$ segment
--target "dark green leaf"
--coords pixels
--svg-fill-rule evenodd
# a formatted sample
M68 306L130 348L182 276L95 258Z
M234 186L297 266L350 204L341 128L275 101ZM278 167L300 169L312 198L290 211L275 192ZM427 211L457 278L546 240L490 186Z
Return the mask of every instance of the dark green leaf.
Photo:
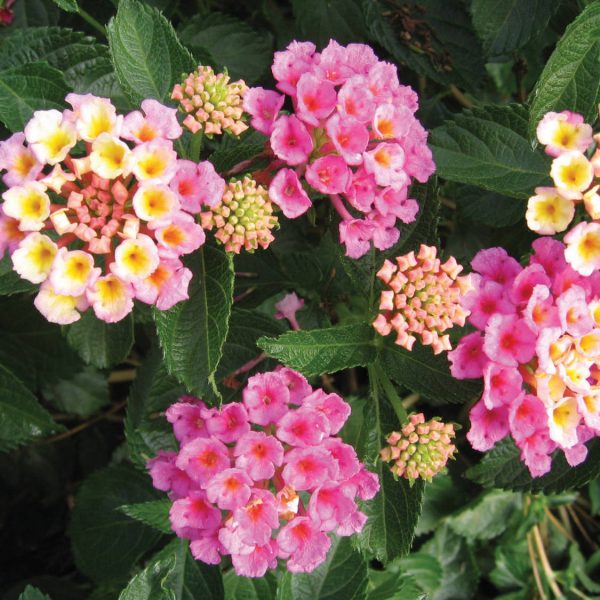
M540 149L532 150L527 134L528 115L526 109L520 105L513 104L504 106L490 106L464 111L431 132L431 145L439 176L452 181L470 184L516 198L527 198L532 195L535 187L544 184L549 178L550 160Z
M533 92L530 112L529 133L532 140L535 136L535 131L538 123L547 111L560 111L566 109L583 114L588 123L596 120L600 98L600 78L598 74L598 58L600 54L600 3L592 1L567 29L547 63Z
M443 576L443 569L438 559L431 555L423 552L416 552L400 560L400 567L403 574L411 576L414 580L418 582L422 589L427 590L435 590L440 586Z
M30 585L28 585L25 589L19 596L18 600L52 600L49 596L43 593L38 589Z
M470 186L464 186L455 196L460 214L464 219L476 224L482 224L496 228L508 227L524 220L527 204L522 200L505 196Z
M34 111L44 109L62 109L64 105L64 99L69 90L62 73L45 62L33 62L33 63L4 70L0 72L0 120L12 131L22 130Z
M233 296L233 272L231 255L216 247L206 245L191 257L188 263L194 274L189 291L189 300L176 305L168 311L155 310L154 315L157 331L168 369L174 375L190 390L201 396L215 384L214 375L222 355L224 343L227 336Z
M250 143L241 143L231 148L229 147L217 150L208 158L213 164L217 172L224 173L240 163L252 159L265 150L265 143L255 142Z
M14 14L14 19L10 29L14 30L29 27L53 25L57 23L60 12L53 0L20 0L12 7Z
M172 533L169 517L169 513L172 503L168 498L164 499L122 506L118 508L128 516L149 526L161 532L167 534Z
M11 259L9 255L5 255L0 261L0 295L6 296L22 292L29 292L35 289L35 286L29 282L23 279L14 271Z
M69 343L78 353L85 362L99 368L107 368L122 362L128 355L133 344L133 319L131 314L117 323L107 323L97 318L92 311L87 311L82 315L81 319L68 327L66 336Z
M482 42L487 57L497 57L510 54L515 50L522 48L531 38L537 35L547 26L548 22L559 6L560 2L548 2L544 0L505 0L501 2L494 0L474 0L471 4L471 10L473 17L473 24Z
M157 554L150 562L148 566L131 580L126 588L120 593L119 600L198 600L222 600L224 596L222 579L218 567L212 567L201 562L193 559L188 549L188 541L176 538Z
M225 575L223 579L225 600L275 600L277 589L277 580L273 573L268 570L262 578L250 578L239 576L231 569Z
M53 421L51 416L39 403L35 397L14 374L0 364L0 452L4 452L35 439L65 429Z
M131 568L160 538L160 534L149 527L130 518L117 509L121 506L153 500L160 498L159 493L151 487L149 476L129 465L120 464L110 466L95 473L83 483L76 497L70 530L75 561L81 571L97 582L116 580L126 578Z
M277 596L277 600L335 600L343 598L345 600L362 600L366 598L367 578L367 565L364 557L354 548L350 539L334 537L326 560L313 571L307 574L294 574L286 572L279 584Z
M365 366L375 359L376 351L374 344L374 329L366 323L358 323L310 331L290 331L276 338L260 338L257 343L267 354L288 366L298 370L308 376L334 372L356 366Z
M196 66L193 57L180 43L171 25L158 10L136 0L120 0L117 14L109 23L107 29L109 44L117 77L127 97L136 104L147 98L154 98L163 101L167 100L175 83Z
M242 79L249 84L255 83L268 69L272 61L273 42L270 34L256 31L248 24L234 17L220 13L211 13L207 15L199 15L192 19L188 23L180 32L182 42L192 49L193 54L197 54L196 49L200 49L200 54L208 51L216 63L216 68L221 69L226 68L232 79ZM227 43L222 42L227 39Z
M54 0L55 3L62 9L67 12L78 12L79 8L77 0Z

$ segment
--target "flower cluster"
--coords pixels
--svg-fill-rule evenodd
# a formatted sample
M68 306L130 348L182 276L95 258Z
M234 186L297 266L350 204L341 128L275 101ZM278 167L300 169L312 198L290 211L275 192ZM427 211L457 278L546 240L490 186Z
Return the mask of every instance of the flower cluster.
M600 196L598 192L600 185L600 153L599 149L588 159L589 151L594 143L600 139L600 134L593 135L592 127L585 123L581 115L568 111L547 113L539 123L537 129L538 140L545 145L546 153L553 157L550 173L555 187L537 187L534 195L529 199L526 217L529 228L540 235L553 235L567 230L574 218L577 205L583 205L586 218L565 235L564 240L566 245L565 258L572 268L582 275L589 275L600 267Z
M225 251L239 254L242 248L251 252L260 247L266 249L274 239L271 230L278 226L278 217L273 215L273 207L266 189L250 177L246 176L241 180L232 179L228 184L220 202L201 214L202 225L204 229L210 230L216 228L215 238L225 245Z
M243 119L243 113L242 100L248 88L242 80L231 82L227 72L216 74L210 66L199 66L196 71L188 75L181 84L176 84L172 92L171 98L179 102L180 109L187 114L183 122L184 126L193 133L201 131L209 137L226 133L238 136L248 128Z
M204 232L190 213L198 212L203 204L212 205L220 201L225 184L210 164L178 160L172 144L183 132L176 118L176 111L150 99L142 102L142 110L119 116L109 100L91 95L69 94L66 99L73 109L36 111L22 133L17 133L0 144L0 168L6 171L2 178L7 187L0 213L0 251L10 250L15 271L24 279L41 285L34 304L49 321L66 324L79 320L81 311L91 306L97 317L108 322L119 321L132 310L134 298L165 310L186 297L191 272L183 266L180 257L197 249L205 240Z
M409 422L398 432L393 432L385 439L389 445L380 451L380 458L386 462L392 461L391 471L397 477L403 477L409 480L411 486L418 477L428 481L444 469L449 459L453 458L456 448L452 441L455 436L454 426L450 423L442 423L437 417L426 422L423 413L409 415Z
M462 301L470 312L469 321L479 330L462 338L457 348L449 354L452 374L459 379L484 377L484 393L470 411L471 427L467 437L475 449L485 451L510 433L521 451L521 457L534 477L542 475L551 468L551 453L558 448L564 450L568 464L575 465L586 459L585 441L600 434L600 280L597 274L589 277L579 275L565 260L563 243L544 236L533 243L534 252L525 268L499 247L480 251L472 261L474 289Z
M324 561L330 545L329 531L345 537L361 530L367 518L358 508L354 498L370 499L378 492L378 479L359 462L354 449L336 436L350 414L350 406L335 394L326 394L320 389L313 390L302 375L287 368L252 376L243 392L243 402L228 404L217 410L192 397L185 397L168 409L166 415L181 446L179 452L162 452L148 464L155 488L168 492L173 502L170 512L171 526L178 536L191 540L190 549L195 558L210 564L218 564L222 555L230 555L237 575L260 577L280 559L287 559L287 569L292 572L309 572Z
M435 355L451 348L448 334L441 335L456 324L462 327L469 312L461 304L462 296L471 289L470 276L457 276L463 269L452 256L443 265L437 255L437 249L432 246L421 245L418 255L412 252L396 258L396 264L386 259L377 276L385 285L385 289L381 293L380 312L373 324L374 328L382 335L386 337L393 329L397 335L395 343L411 351L416 339L415 335L419 335L424 345L431 345Z
M387 249L397 241L400 233L396 226L396 219L408 224L415 220L419 204L407 196L412 177L424 183L435 169L431 154L426 144L427 134L414 115L418 105L417 97L411 87L400 85L395 65L378 60L369 46L351 43L346 48L332 41L320 54L311 42L292 42L285 51L275 53L272 71L282 94L261 88L252 88L244 95L244 108L252 117L251 126L270 137L270 146L276 158L271 165L271 171L277 171L270 184L269 195L288 218L299 217L311 207L311 201L303 185L330 198L341 219L339 227L340 239L346 246L346 254L354 259L364 255L372 244L379 249ZM293 115L280 113L286 95L291 98L294 109Z

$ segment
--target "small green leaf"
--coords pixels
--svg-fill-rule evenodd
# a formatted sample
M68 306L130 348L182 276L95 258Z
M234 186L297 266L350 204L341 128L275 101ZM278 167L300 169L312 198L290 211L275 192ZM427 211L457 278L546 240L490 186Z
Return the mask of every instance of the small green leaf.
M222 578L218 567L206 565L200 561L194 560L189 551L187 540L175 539L153 557L147 567L133 578L119 596L119 600L198 600L223 600L224 596Z
M124 513L132 518L154 528L162 533L170 534L172 531L169 518L169 513L172 503L168 498L164 499L134 504L124 505L118 508Z
M375 359L376 351L374 344L374 329L366 323L337 326L323 329L306 331L292 331L285 333L277 338L259 338L258 344L267 354L288 366L298 370L308 376L334 372L356 366L365 366Z
M0 120L12 131L22 130L34 111L45 109L63 109L65 95L70 91L62 73L45 62L32 62L32 63L0 71Z
M53 0L60 8L67 12L76 13L80 10L77 2L77 0Z
M600 54L600 3L592 1L566 30L547 63L532 94L529 127L529 136L534 139L537 125L545 113L567 109L582 114L587 122L596 120L600 98L600 78L598 74L598 58Z
M36 398L13 373L0 364L0 452L5 452L39 437L45 436L55 432L64 430L64 428L53 421L51 415L41 406Z
M18 600L52 600L49 596L45 594L38 589L28 584L25 589L19 596Z
M491 106L464 111L431 132L431 145L439 176L452 181L470 184L511 197L526 198L531 196L535 187L549 181L550 159L539 149L533 150L529 142L527 129L528 117L526 109L522 105L513 104L504 106Z
M81 572L98 582L106 582L126 577L132 567L158 540L161 534L149 527L128 517L119 510L120 506L133 504L158 499L160 494L152 488L149 476L127 464L116 464L96 472L83 483L76 496L70 529L70 533L75 561Z
M172 26L158 10L137 0L120 0L116 16L108 23L107 30L110 49L117 77L127 97L136 104L147 98L154 98L163 102L169 99L174 84L195 67L195 61L189 52L181 45Z
M191 257L188 263L194 274L189 291L189 300L178 304L166 311L153 310L158 335L168 369L174 375L190 390L202 396L215 384L214 375L222 355L224 343L228 333L229 321L233 299L233 267L231 255L216 247L206 245Z
M92 311L87 311L82 315L81 319L68 327L66 336L69 343L78 353L85 362L99 368L105 368L113 366L121 362L128 356L134 341L133 330L133 319L131 314L116 323L107 323L97 318Z
M306 574L302 573L294 574L286 571L279 583L277 594L277 600L331 600L339 598L346 600L365 600L368 580L366 559L353 546L349 538L334 537L329 551L326 560L313 571Z

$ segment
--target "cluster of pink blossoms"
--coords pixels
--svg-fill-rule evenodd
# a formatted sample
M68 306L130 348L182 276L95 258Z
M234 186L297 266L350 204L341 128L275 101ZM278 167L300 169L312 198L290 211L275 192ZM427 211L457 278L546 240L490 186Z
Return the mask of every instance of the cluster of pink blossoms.
M208 161L198 164L177 158L172 142L183 134L174 110L150 99L142 101L142 110L119 116L109 100L91 95L69 94L66 99L73 109L36 111L22 133L17 133L0 144L0 169L5 170L3 180L7 187L0 210L0 255L8 249L16 272L24 279L41 286L34 304L49 321L66 324L79 320L81 312L91 306L98 318L108 322L118 322L132 310L134 298L164 310L186 298L191 272L183 266L180 257L195 250L205 242L205 234L193 216L204 205L213 206L220 201L226 184Z
M551 468L551 453L559 447L572 467L582 462L588 453L584 442L600 434L600 275L582 276L565 261L563 243L544 236L533 243L534 251L527 266L523 267L500 247L480 251L472 261L474 289L464 297L463 304L471 313L468 320L479 330L462 338L457 348L449 353L452 375L459 379L484 377L484 395L470 410L471 428L467 437L475 449L485 452L510 433L521 452L521 457L534 477L542 475Z
M191 540L190 549L195 558L209 564L219 564L222 555L230 555L236 574L259 578L270 568L275 568L278 558L287 560L287 569L292 572L310 572L324 561L330 545L329 531L346 537L362 529L367 517L359 511L354 498L371 499L379 489L378 478L360 463L353 448L336 436L350 414L350 406L337 395L313 389L302 375L287 367L250 377L243 393L243 402L224 405L220 410L209 408L197 398L186 396L169 408L166 415L181 446L179 452L162 452L148 464L155 488L168 492L173 502L170 512L171 526L178 536Z
M600 134L593 135L592 126L585 123L581 115L568 111L547 113L537 127L537 138L545 147L546 153L553 157L550 173L554 187L536 187L535 194L529 199L526 217L529 228L540 235L553 235L567 230L574 218L577 206L583 205L584 220L571 229L564 237L566 261L580 274L589 275L600 268L600 186L600 152L597 148L590 157L595 142L600 141Z
M275 53L272 71L282 94L261 88L250 88L244 96L244 108L252 117L251 126L270 137L270 146L275 158L268 171L277 171L270 184L269 194L287 218L296 218L308 210L312 203L303 185L329 197L341 220L339 227L340 239L346 246L346 254L354 259L364 255L372 244L381 251L390 247L399 239L396 219L408 224L415 220L418 204L407 196L412 177L424 183L434 171L432 156L426 144L427 134L414 115L418 107L417 95L411 88L400 84L395 65L378 60L370 47L360 44L351 44L345 47L333 41L319 54L311 42L292 42L285 51ZM294 114L280 114L286 95L291 98Z
M469 312L461 304L462 296L471 289L470 276L457 276L463 269L452 256L442 264L438 257L436 248L422 244L417 255L412 251L405 255L396 258L396 264L386 259L377 276L387 287L381 292L380 311L372 326L384 337L393 331L397 334L395 343L411 351L416 339L415 335L419 335L423 344L432 346L434 355L451 349L449 335L443 333L455 325L463 326Z

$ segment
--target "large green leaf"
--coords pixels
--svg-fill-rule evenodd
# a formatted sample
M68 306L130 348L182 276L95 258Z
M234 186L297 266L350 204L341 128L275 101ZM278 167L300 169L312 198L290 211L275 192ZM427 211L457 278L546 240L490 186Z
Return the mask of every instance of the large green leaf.
M39 437L65 429L53 421L51 416L39 403L35 397L13 373L0 364L0 452L4 452Z
M83 483L76 496L70 531L75 561L81 572L98 582L117 580L125 578L134 564L159 540L161 534L149 527L130 518L118 510L120 506L158 499L160 494L151 487L150 476L125 463L110 466L95 473Z
M277 580L274 574L268 570L263 577L257 578L250 578L236 575L235 570L229 570L223 577L225 600L275 600L277 591Z
M176 305L168 311L155 310L154 315L157 331L168 369L174 375L191 391L202 395L215 386L214 375L222 355L224 343L227 336L233 296L233 271L231 255L216 247L206 245L193 255L188 263L194 274L189 291L189 300Z
M600 2L591 2L567 29L547 63L533 93L530 111L530 124L529 131L531 138L535 138L535 130L540 119L549 111L560 111L566 109L583 114L588 123L596 119L598 110L597 106L600 99L600 71L599 67L600 45Z
M381 487L377 496L363 505L362 509L368 519L362 531L358 536L358 541L361 548L382 562L386 563L409 552L421 510L424 486L422 481L418 481L411 487L406 479L395 480L387 464L379 459L380 450L385 446L385 436L401 426L389 403L385 402L372 378L373 394L365 413L365 428L367 432L366 449L367 453L366 462L367 466L378 475Z
M365 600L368 580L367 575L367 564L365 558L353 547L351 539L334 537L326 559L323 563L310 573L292 574L287 571L278 584L277 600L335 600L339 599L350 600Z
M509 197L471 186L461 186L460 190L454 194L458 207L459 214L466 220L472 223L485 225L495 228L500 228L509 226L524 220L527 203L519 199ZM477 229L476 225L468 229Z
M507 437L486 454L478 465L470 468L466 473L469 478L485 487L494 487L506 489L551 493L577 488L587 483L600 475L600 440L596 438L588 442L588 455L584 463L572 468L567 462L563 452L557 451L554 457L551 471L542 477L532 478L526 466L519 458L520 452L511 438Z
M189 551L187 540L176 539L171 542L152 559L146 568L133 578L119 596L119 600L198 600L222 600L224 596L222 579L218 567L211 567L199 561L194 560Z
M168 498L164 499L126 505L119 507L122 512L131 518L150 526L163 533L172 533L169 517L169 513L172 503Z
M198 15L189 21L180 32L181 41L189 47L195 55L199 54L198 59L206 52L210 53L216 68L221 69L225 68L233 79L242 79L249 84L255 83L267 72L272 60L273 42L270 34L256 31L247 23L234 17L220 13L211 13L207 15ZM227 39L227 43L222 42Z
M514 104L503 106L488 106L471 110L466 110L432 131L431 144L439 176L452 181L470 184L516 198L527 198L532 195L535 187L549 181L550 159L539 149L532 149L528 139L528 113L523 106Z
M561 3L544 0L472 0L471 7L474 27L482 40L485 53L490 58L508 55L515 50L522 48L533 37L539 34L546 26L548 22Z
M298 370L308 376L334 372L356 366L365 366L375 359L376 353L374 342L375 333L372 327L365 323L359 323L314 330L290 331L276 338L260 338L257 343L266 353L288 366Z
M167 100L175 83L179 81L182 75L191 71L196 66L192 56L180 43L171 25L158 10L137 0L120 0L117 15L109 22L107 30L110 49L117 77L127 97L136 104L147 98L154 98L163 101Z
M76 350L81 357L86 363L101 368L111 367L123 361L129 353L134 342L133 327L133 319L131 314L116 323L109 324L97 318L92 311L87 311L82 315L81 319L68 327L67 332L67 339L72 348Z
M29 64L7 69L0 72L0 120L12 131L22 130L34 111L44 109L62 109L64 105L64 99L69 90L62 73L45 62L34 62Z

